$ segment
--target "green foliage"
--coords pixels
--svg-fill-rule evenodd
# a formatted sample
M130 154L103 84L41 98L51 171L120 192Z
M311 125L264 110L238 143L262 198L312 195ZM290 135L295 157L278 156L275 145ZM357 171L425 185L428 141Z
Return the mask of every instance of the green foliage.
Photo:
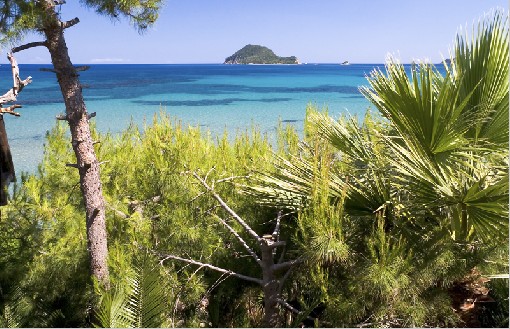
M230 64L297 64L298 62L296 56L286 57L280 57L275 55L273 51L266 47L258 45L253 45L249 44L244 47L225 59L225 63Z
M107 327L199 326L210 321L216 326L253 326L259 324L262 312L260 295L249 285L227 276L168 261L160 264L156 256L139 256L144 249L152 255L171 253L215 264L246 275L259 276L258 267L214 216L228 217L189 173L196 172L216 183L215 190L258 232L271 232L276 210L287 210L282 224L288 256L305 255L306 261L288 279L282 295L306 311L299 316L287 319L288 325L305 321L308 314L318 315L315 326L459 326L459 318L452 310L447 288L477 267L483 275L508 273L508 140L508 93L508 22L501 12L482 22L472 40L459 36L455 48L455 56L444 77L431 65L414 66L408 76L402 65L389 60L385 73L376 70L369 78L372 88L362 90L383 116L368 112L363 119L343 117L336 120L310 106L307 111L304 141L300 142L293 128L280 126L273 144L255 128L242 134L214 137L196 127L186 127L162 113L142 129L133 125L117 136L93 132L99 160L106 203L112 291L102 292L95 324ZM0 324L7 326L91 326L91 312L97 302L90 292L86 247L86 233L78 173L64 164L73 162L73 153L65 127L58 123L47 136L44 159L36 175L24 176L20 185L16 185L10 204L2 209L0 220ZM105 15L133 15L150 22L160 2L124 1L83 1ZM494 279L491 285L499 305L483 320L489 325L507 325L508 280ZM7 1L2 8L2 28L38 25L37 20L8 20L28 1Z
M19 42L28 33L33 32L40 33L45 20L47 17L43 7L43 1L22 0L7 0L0 3L0 32L2 36L0 40L2 43L13 42ZM144 31L155 23L162 5L162 0L124 0L120 1L108 0L79 0L86 7L93 8L99 14L107 16L113 20L117 20L121 17L127 17L134 26L140 32ZM50 5L54 5L52 0L43 0L49 1Z
M129 283L128 287L123 287L119 285L112 290L106 291L99 287L100 299L97 315L98 322L98 327L111 328L131 327L140 328L154 328L163 326L163 315L167 307L166 303L165 288L161 283L159 269L156 267L157 263L151 256L145 255L138 258L133 266L132 277L128 275L127 279Z
M134 265L141 249L149 249L156 253L173 253L215 263L249 275L258 275L256 264L242 256L244 252L235 239L212 215L216 203L209 195L202 195L202 189L190 175L190 170L205 174L213 167L209 179L228 179L215 185L222 196L258 229L264 230L267 221L274 218L274 212L260 209L250 198L238 194L238 184L246 184L245 177L255 169L270 170L273 147L256 129L233 137L225 135L215 138L195 127L185 127L163 114L154 118L154 123L142 130L133 125L117 136L97 134L92 126L93 138L102 142L96 145L99 161L104 161L102 168L102 179L106 202L109 245L109 262L112 287L125 287L103 298L110 311L102 314L102 325L122 326L124 318L112 316L124 306L121 301L128 298L133 284L158 276L158 287L164 291L165 308L159 323L177 326L198 326L201 321L207 321L207 310L197 306L205 297L214 306L216 302L223 313L234 314L235 304L229 301L243 298L245 286L239 286L237 280L218 277L217 273L201 272L179 263L168 262L151 272L143 272ZM85 224L82 219L83 206L78 183L78 173L64 164L72 162L73 153L65 125L57 124L47 136L44 158L37 175L24 177L22 183L17 186L9 206L3 208L1 220L0 285L5 296L9 296L16 286L20 287L34 307L33 312L34 318L28 320L26 326L37 326L36 316L59 311L62 316L52 318L49 326L91 326L89 311L96 302L90 294L90 281L87 263ZM276 143L284 150L290 150L297 137L291 130L282 126ZM215 297L220 281L223 291L229 291L228 304ZM226 323L234 320L220 317ZM9 300L1 299L1 307ZM145 287L138 298L145 296ZM158 263L153 258L151 267Z
M499 131L483 128L489 122L508 135L508 100L508 83L499 77L508 76L508 35L507 20L502 13L495 13L483 22L470 43L460 37L457 42L456 59L444 77L432 65L413 66L409 75L402 65L391 59L387 62L386 71L374 71L369 78L371 88L362 88L362 92L376 107L384 118L377 118L368 112L361 124L357 118L342 118L335 120L311 107L307 111L306 139L299 152L287 159L275 158L276 173L260 173L256 185L246 190L263 204L286 208L297 212L297 229L294 242L308 255L309 264L298 277L305 282L300 289L288 289L289 296L297 294L307 298L303 291L318 290L326 306L323 318L324 324L335 326L434 326L455 325L460 319L452 312L445 287L466 275L476 266L483 266L485 258L507 260L507 256L495 255L508 241L508 156L507 144L499 142ZM476 58L476 65L469 65Z
M36 5L34 1L24 0L11 0L7 1L3 1L0 5L0 31L2 36L0 40L1 43L5 43L11 41L15 42L21 40L29 31L37 29L41 23L41 18L43 15L41 8Z
M159 11L161 9L163 1L161 0L124 0L120 1L116 0L80 0L81 3L88 7L94 8L98 14L105 15L113 19L119 19L119 16L124 16L128 18L139 31L142 31L154 24L158 17Z

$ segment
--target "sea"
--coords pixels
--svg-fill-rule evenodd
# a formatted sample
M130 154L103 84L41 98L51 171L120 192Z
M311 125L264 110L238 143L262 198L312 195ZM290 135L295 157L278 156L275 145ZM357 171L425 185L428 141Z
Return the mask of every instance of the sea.
M154 116L162 111L186 125L200 126L204 131L208 130L214 135L222 134L225 130L231 135L250 130L254 126L270 136L275 133L279 121L293 125L302 132L306 108L310 103L321 109L327 108L330 115L337 116L344 114L363 116L370 104L360 93L358 87L368 85L366 77L377 67L383 68L383 64L354 64L348 65L328 64L274 65L175 64L116 64L112 65L90 65L90 69L79 73L88 112L96 112L95 121L97 129L102 132L121 133L132 121L141 127L152 122ZM31 76L33 80L18 96L20 118L4 114L8 138L17 175L22 172L35 173L42 159L46 133L56 124L56 115L66 112L62 96L54 73L46 71L51 65L19 64L21 79ZM10 65L0 65L0 94L12 87L12 77Z

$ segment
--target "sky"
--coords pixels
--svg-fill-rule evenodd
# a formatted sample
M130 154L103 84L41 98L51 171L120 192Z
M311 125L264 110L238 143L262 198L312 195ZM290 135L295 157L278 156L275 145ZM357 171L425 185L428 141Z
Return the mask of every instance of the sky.
M436 64L447 57L457 32L473 26L483 14L498 6L508 11L508 0L273 0L166 0L156 24L141 36L127 19L114 21L82 6L78 0L69 0L61 8L61 20L79 17L80 23L67 30L65 35L72 62L78 64L144 64L219 63L247 44L256 44L268 47L280 56L296 56L303 63L339 63L346 61L353 63L382 63L389 53L405 63L415 60L427 60ZM37 64L50 63L50 57L46 49L40 47L23 51L17 55L18 63ZM41 35L28 35L23 42L43 40ZM5 56L7 50L4 46L1 50L1 63L7 63Z

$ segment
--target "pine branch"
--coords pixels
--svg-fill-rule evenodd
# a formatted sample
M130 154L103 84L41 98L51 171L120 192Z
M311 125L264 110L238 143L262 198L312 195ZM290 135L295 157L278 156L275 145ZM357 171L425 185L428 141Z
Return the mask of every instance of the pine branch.
M36 42L33 42L22 45L11 49L11 53L14 53L29 49L35 47L37 47L42 46L47 47L47 41L40 41Z
M280 211L279 211L276 219L276 223L275 228L272 234L273 238L274 241L278 241L280 230L281 220L282 216L282 212Z
M212 187L208 185L206 181L201 178L196 172L192 172L193 176L206 188L219 203L238 223L259 243L261 239L255 231L238 215L233 211L213 189Z
M248 252L257 262L257 263L261 264L261 260L259 259L257 255L247 244L237 232L223 219L214 213L213 216L221 222L238 240L244 247Z
M64 29L69 28L79 23L80 22L78 17L76 17L70 20L65 22L61 22L61 27Z
M260 285L264 284L262 280L247 276L228 270L214 266L213 265L204 263L189 259L183 258L173 255L166 255L165 258L161 259L160 262L161 264L165 261L169 259L173 259L182 261L187 263L201 266L214 270L218 272L223 273L234 276L243 280L253 282L258 284Z
M286 270L290 268L303 262L303 259L301 258L297 258L297 259L290 261L288 261L283 263L275 264L272 266L272 270L275 272L282 270Z
M303 315L303 312L298 310L292 306L282 299L278 299L278 303L283 306L290 311L298 315ZM306 316L307 321L308 320L315 321L316 319L310 316Z

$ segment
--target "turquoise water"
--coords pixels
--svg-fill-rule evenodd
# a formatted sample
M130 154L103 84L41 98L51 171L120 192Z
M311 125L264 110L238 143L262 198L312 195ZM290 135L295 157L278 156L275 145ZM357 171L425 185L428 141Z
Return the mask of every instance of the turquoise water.
M100 131L118 133L128 126L131 120L141 125L152 120L153 115L162 109L186 123L205 127L215 134L221 133L226 129L231 132L247 130L254 124L263 132L270 134L274 132L279 119L294 125L301 131L307 104L312 103L322 108L327 106L331 114L338 115L342 113L363 114L369 104L359 92L357 87L367 84L366 77L377 65L358 65L342 66L337 64L277 65L226 65L218 64L204 65L92 65L89 71L81 72L80 78L84 86L83 92L89 112L98 112L95 121ZM20 65L20 74L22 78L33 76L33 83L26 87L17 99L23 107L19 110L21 117L4 116L14 163L18 174L22 171L34 172L43 155L44 135L55 125L55 115L66 112L55 74L39 70L50 65ZM0 92L7 91L12 85L9 65L1 65L0 70Z

